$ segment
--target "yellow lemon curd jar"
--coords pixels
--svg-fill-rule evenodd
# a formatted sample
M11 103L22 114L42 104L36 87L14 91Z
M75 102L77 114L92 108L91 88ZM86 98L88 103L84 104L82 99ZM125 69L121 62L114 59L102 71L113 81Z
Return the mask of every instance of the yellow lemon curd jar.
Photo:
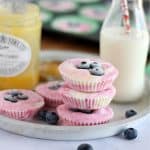
M39 9L36 5L28 3L27 5L26 3L26 7L24 10L20 9L17 8L18 4L13 5L13 9L10 5L6 5L10 7L0 7L0 90L3 89L19 88L29 89L33 89L36 85L38 83L39 77L39 53L40 49L41 33L41 22Z

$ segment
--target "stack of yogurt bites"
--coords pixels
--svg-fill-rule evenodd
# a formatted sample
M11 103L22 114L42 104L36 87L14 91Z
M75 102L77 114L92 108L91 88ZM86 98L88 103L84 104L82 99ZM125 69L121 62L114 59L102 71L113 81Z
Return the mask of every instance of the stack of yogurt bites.
M37 87L35 91L43 97L45 101L45 106L49 108L56 108L56 113L50 113L49 112L47 116L47 111L40 111L39 116L44 120L49 120L49 122L55 122L53 124L57 124L58 118L61 125L86 126L92 125L96 125L108 122L109 120L113 118L113 111L109 105L116 93L116 90L113 84L118 75L118 71L114 66L109 63L104 62L99 59L88 59L84 58L80 59L75 57L74 59L70 59L65 61L59 66L59 70L62 77L65 81L52 81L47 83L41 84Z
M58 106L57 108L57 112L63 125L84 126L95 125L102 124L107 122L111 119L113 118L113 111L110 107L109 105L116 93L116 89L113 85L114 80L118 77L118 72L116 68L112 65L110 63L104 62L98 59L89 59L81 58L83 59L76 58L78 59L73 59L67 60L64 62L59 66L59 70L64 80L64 85L62 89L60 91L64 104Z

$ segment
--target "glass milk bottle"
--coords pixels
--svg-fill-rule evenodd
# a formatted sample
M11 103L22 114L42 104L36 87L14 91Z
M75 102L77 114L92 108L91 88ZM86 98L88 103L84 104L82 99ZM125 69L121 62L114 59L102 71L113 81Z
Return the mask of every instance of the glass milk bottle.
M41 37L41 24L40 13L39 9L36 5L24 2L26 1L24 0L0 0L0 90L3 89L18 88L33 89L36 85L38 83L39 77L39 56Z
M149 40L149 34L147 28L143 9L142 0L113 0L112 6L108 15L103 25L101 33L101 48L100 55L102 59L109 61L117 67L119 71L119 76L115 84L117 91L116 97L114 99L115 101L120 102L128 102L137 101L142 96L144 88L145 76L144 71L148 52Z

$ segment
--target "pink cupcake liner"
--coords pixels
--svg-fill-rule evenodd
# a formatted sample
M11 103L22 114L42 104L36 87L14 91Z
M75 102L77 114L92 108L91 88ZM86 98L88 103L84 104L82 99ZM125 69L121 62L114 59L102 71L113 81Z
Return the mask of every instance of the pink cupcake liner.
M62 75L63 78L70 88L71 88L78 91L85 92L99 92L109 88L111 86L112 86L114 80L113 78L105 80L106 81L100 81L96 83L90 82L84 83L80 83L80 81L75 81L68 78Z
M92 93L83 93L75 91L71 89L66 88L66 91L64 87L64 91L62 91L63 100L65 104L66 104L71 108L81 109L90 110L94 110L108 106L112 100L116 93L116 89L113 86L109 87L109 89L102 91L104 92ZM82 97L83 96L85 97Z
M29 110L23 111L8 110L0 110L0 114L8 117L13 119L20 120L32 120L33 118L38 112L42 107L41 108Z
M97 110L93 111L95 112L91 114L87 114L79 112L75 112L71 111L69 107L66 105L61 105L57 107L57 112L60 118L62 125L79 126L90 126L103 124L108 122L112 119L114 114L112 109L109 107L104 108Z
M60 125L67 126L91 126L98 125L105 124L109 122L109 121L110 120L99 123L89 123L91 124L86 123L88 124L82 123L81 124L77 122L73 122L65 120L64 120L62 121L61 121Z

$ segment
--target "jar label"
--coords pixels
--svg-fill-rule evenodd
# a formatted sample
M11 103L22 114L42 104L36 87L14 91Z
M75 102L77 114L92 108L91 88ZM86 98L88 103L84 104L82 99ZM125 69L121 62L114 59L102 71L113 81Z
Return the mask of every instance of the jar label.
M0 77L13 77L18 75L22 73L29 67L31 60L31 48L29 44L25 41L17 37L7 34L0 33Z

